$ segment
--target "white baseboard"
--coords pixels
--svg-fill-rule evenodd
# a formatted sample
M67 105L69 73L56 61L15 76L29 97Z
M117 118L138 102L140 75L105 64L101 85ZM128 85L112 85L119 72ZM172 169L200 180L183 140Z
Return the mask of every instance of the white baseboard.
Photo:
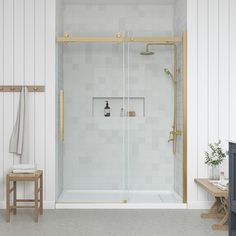
M188 202L187 207L189 209L210 209L210 208L213 204L215 202L211 201L193 201L191 202L192 201Z
M56 209L185 209L187 208L187 204L177 203L164 203L150 204L142 203L144 204L136 203L130 203L126 204L122 203L121 204L117 203L112 204L104 203L106 204L92 203L88 203L90 204L84 203L56 203Z
M137 204L133 203L125 204L93 204L69 203L56 203L53 201L44 201L44 209L208 209L212 206L213 202L211 201L196 201L188 202L188 204L176 203L171 203L145 204ZM0 209L5 209L6 203L5 205L5 201L1 201L0 204Z
M44 201L43 204L43 208L46 209L55 209L55 202L53 201ZM6 207L6 203L5 201L1 201L0 204L0 209L5 209ZM22 204L27 205L33 205L29 203L18 203L18 205L24 205Z
M54 201L44 201L43 205L44 203L43 208L46 209L55 209L56 208L55 203Z

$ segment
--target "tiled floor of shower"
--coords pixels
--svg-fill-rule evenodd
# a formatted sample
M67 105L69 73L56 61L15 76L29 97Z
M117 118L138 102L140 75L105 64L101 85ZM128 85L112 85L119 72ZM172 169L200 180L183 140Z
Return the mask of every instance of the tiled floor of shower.
M57 203L122 203L126 202L131 203L181 203L182 199L177 193L169 191L93 191L83 190L85 191L79 190L64 190L58 199Z

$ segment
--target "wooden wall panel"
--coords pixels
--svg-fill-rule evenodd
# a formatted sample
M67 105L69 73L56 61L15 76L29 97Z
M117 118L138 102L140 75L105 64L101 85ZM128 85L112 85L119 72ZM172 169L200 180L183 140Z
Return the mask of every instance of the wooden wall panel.
M236 125L234 121L236 120L235 104L236 98L235 92L236 88L236 72L235 68L236 60L235 53L236 49L235 45L236 37L235 19L236 11L236 0L192 0L188 2L188 40L189 44L188 51L188 135L188 199L191 207L200 207L207 206L202 204L208 200L207 195L199 188L194 184L193 179L197 177L207 177L209 171L204 162L204 151L208 149L208 142L214 142L221 138L223 146L226 150L228 138L236 140ZM224 170L226 175L228 174L228 164L226 160L220 169Z
M4 124L3 105L4 101L3 97L3 93L0 93L0 192L1 190L0 197L0 201L2 202L4 198L4 194L3 190L4 186L4 160L4 136L3 138L4 128L3 130ZM4 25L4 0L0 0L0 84L3 84L4 70ZM0 203L0 207L2 207L1 205Z
M45 78L45 83L47 90L45 93L46 98L45 114L46 122L45 127L46 125L45 142L46 153L45 160L45 185L46 189L45 194L45 198L52 202L55 198L55 120L56 122L55 115L55 67L56 69L55 60L55 43L56 27L55 23L56 15L56 7L54 1L46 1L46 5L45 18L47 23L45 30L46 37L46 41L45 50L46 48L45 61L46 65L45 70L46 71ZM50 20L54 18L54 21Z
M3 16L4 24L4 47L3 56L4 54L3 83L6 84L14 84L14 74L13 68L14 59L13 61L14 55L13 39L14 27L14 13L13 15L14 4L13 0L4 0L4 18ZM3 109L3 117L4 121L3 134L4 154L3 158L4 168L3 173L4 171L4 180L7 173L10 169L13 163L13 154L9 154L9 142L11 134L13 127L13 121L14 123L13 116L13 105L14 107L13 93L4 93L3 98L4 96ZM5 195L5 184L4 186L4 197Z
M198 149L198 166L201 168L198 168L198 176L203 177L208 177L207 167L204 163L204 154L207 149L208 139L208 67L208 55L206 55L208 51L208 0L198 0L198 38L197 36L198 44L198 51L197 55L198 59L197 64L198 68L197 69L198 81L197 85L198 91L197 97L198 95L198 117L197 115L198 123L198 143L197 141ZM200 188L198 190L198 200L202 200L206 199L207 195L205 191Z
M218 137L225 141L229 137L236 140L236 114L235 109L236 91L236 43L236 0L188 0L188 138L188 200L194 202L207 200L207 196L202 193L193 182L194 177L207 177L207 169L204 163L204 150L206 150L208 141L215 141ZM38 164L39 168L44 169L45 179L45 201L52 203L55 199L55 76L55 0L48 1L30 0L0 0L0 56L0 83L6 85L23 83L32 85L38 83L47 85L45 93L35 94L30 94L30 135L31 139L30 148L30 158ZM0 194L0 201L4 200L5 189L4 182L5 175L13 163L17 163L18 159L8 152L9 148L9 141L16 115L19 94L5 93L0 93L0 153L1 157L0 164L1 174L0 187L2 194ZM24 195L24 186L22 188L19 193ZM32 190L26 190L27 195Z
M35 9L38 9L35 12L35 28L37 28L37 31L35 31L35 84L45 84L45 27L45 0L35 1ZM45 158L45 129L42 129L42 127L45 127L45 93L39 93L35 95L35 162L37 163L37 167L44 170ZM44 180L45 182L45 177Z
M188 0L188 14L187 16L188 20L187 24L188 30L188 69L187 74L188 72L187 79L188 79L187 86L187 94L188 100L187 105L188 127L187 131L189 136L187 143L188 156L187 167L188 195L187 199L193 200L197 198L197 187L193 186L193 179L198 176L198 151L197 147L198 131L198 124L197 120L198 112L197 114L198 108L198 103L197 98L198 90L198 69L197 65L198 61L198 44L197 40L198 34L198 12L195 10L198 9L198 4L196 0Z
M19 1L14 1L14 85L20 85L24 84L25 76L25 66L24 61L25 57L24 44L25 43L24 38L25 40L24 30L25 14L24 16L25 11L24 6L24 0L17 0ZM17 114L19 103L19 93L13 93L14 105L14 122L15 122ZM24 183L20 182L17 186L17 193L19 198L23 198L25 192ZM17 164L21 162L21 158L19 156L15 155L14 156L14 164Z
M230 55L230 66L229 64L230 70L230 86L229 84L230 90L230 135L230 139L235 140L236 140L236 113L235 107L236 95L236 65L236 42L236 31L235 27L236 19L236 1L234 0L230 0L230 8L229 6L230 12L230 43L229 47Z
M46 85L45 93L29 93L29 155L30 163L36 163L39 168L44 170L45 191L44 199L46 207L50 208L54 207L55 195L55 131L54 127L55 123L54 105L55 95L55 16L56 0L47 1L45 0L0 0L0 85ZM1 173L0 178L0 197L1 207L5 207L5 175L10 169L12 165L21 162L18 156L9 153L9 142L15 121L17 113L19 101L19 93L0 93L0 169ZM31 197L33 192L32 185L18 184L18 193L19 197ZM45 131L47 127L47 136Z
M227 140L229 140L229 101L230 103L229 94L229 38L229 0L219 0L219 137L222 141L222 146L226 149L228 148L228 144ZM222 168L228 177L228 159L223 163Z
M36 33L35 24L35 0L25 0L25 84L30 85L35 85L35 31ZM29 145L28 154L29 163L34 164L35 162L35 106L35 93L29 93L28 100L29 115L28 116L29 120L28 121L28 133L29 137L28 141ZM33 195L33 183L25 183L25 196L30 199Z
M209 30L208 47L208 63L209 67L208 80L208 108L209 106L208 115L209 113L208 122L208 141L213 142L218 139L219 135L218 122L219 124L219 116L218 118L219 110L218 102L219 94L219 70L216 68L219 68L219 0L209 0L209 19L208 26Z

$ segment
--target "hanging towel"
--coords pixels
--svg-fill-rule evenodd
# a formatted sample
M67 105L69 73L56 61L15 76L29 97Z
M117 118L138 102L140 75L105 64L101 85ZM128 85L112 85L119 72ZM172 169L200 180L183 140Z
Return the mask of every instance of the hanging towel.
M12 134L10 139L9 152L18 155L23 159L22 156L25 159L20 161L26 163L27 163L28 159L28 91L27 87L22 87L22 89L20 95L18 111L15 125L14 126Z

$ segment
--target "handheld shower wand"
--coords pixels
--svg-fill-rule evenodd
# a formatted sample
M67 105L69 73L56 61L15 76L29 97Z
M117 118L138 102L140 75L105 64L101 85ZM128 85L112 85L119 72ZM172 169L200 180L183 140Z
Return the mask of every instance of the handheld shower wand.
M174 106L173 111L174 109L174 114L173 121L172 130L170 131L169 138L168 142L173 142L173 151L174 155L176 152L177 140L177 136L180 135L181 135L181 130L180 132L177 128L177 85L176 72L174 75L168 70L170 69L165 68L164 71L169 77L171 77L173 83L174 91Z

